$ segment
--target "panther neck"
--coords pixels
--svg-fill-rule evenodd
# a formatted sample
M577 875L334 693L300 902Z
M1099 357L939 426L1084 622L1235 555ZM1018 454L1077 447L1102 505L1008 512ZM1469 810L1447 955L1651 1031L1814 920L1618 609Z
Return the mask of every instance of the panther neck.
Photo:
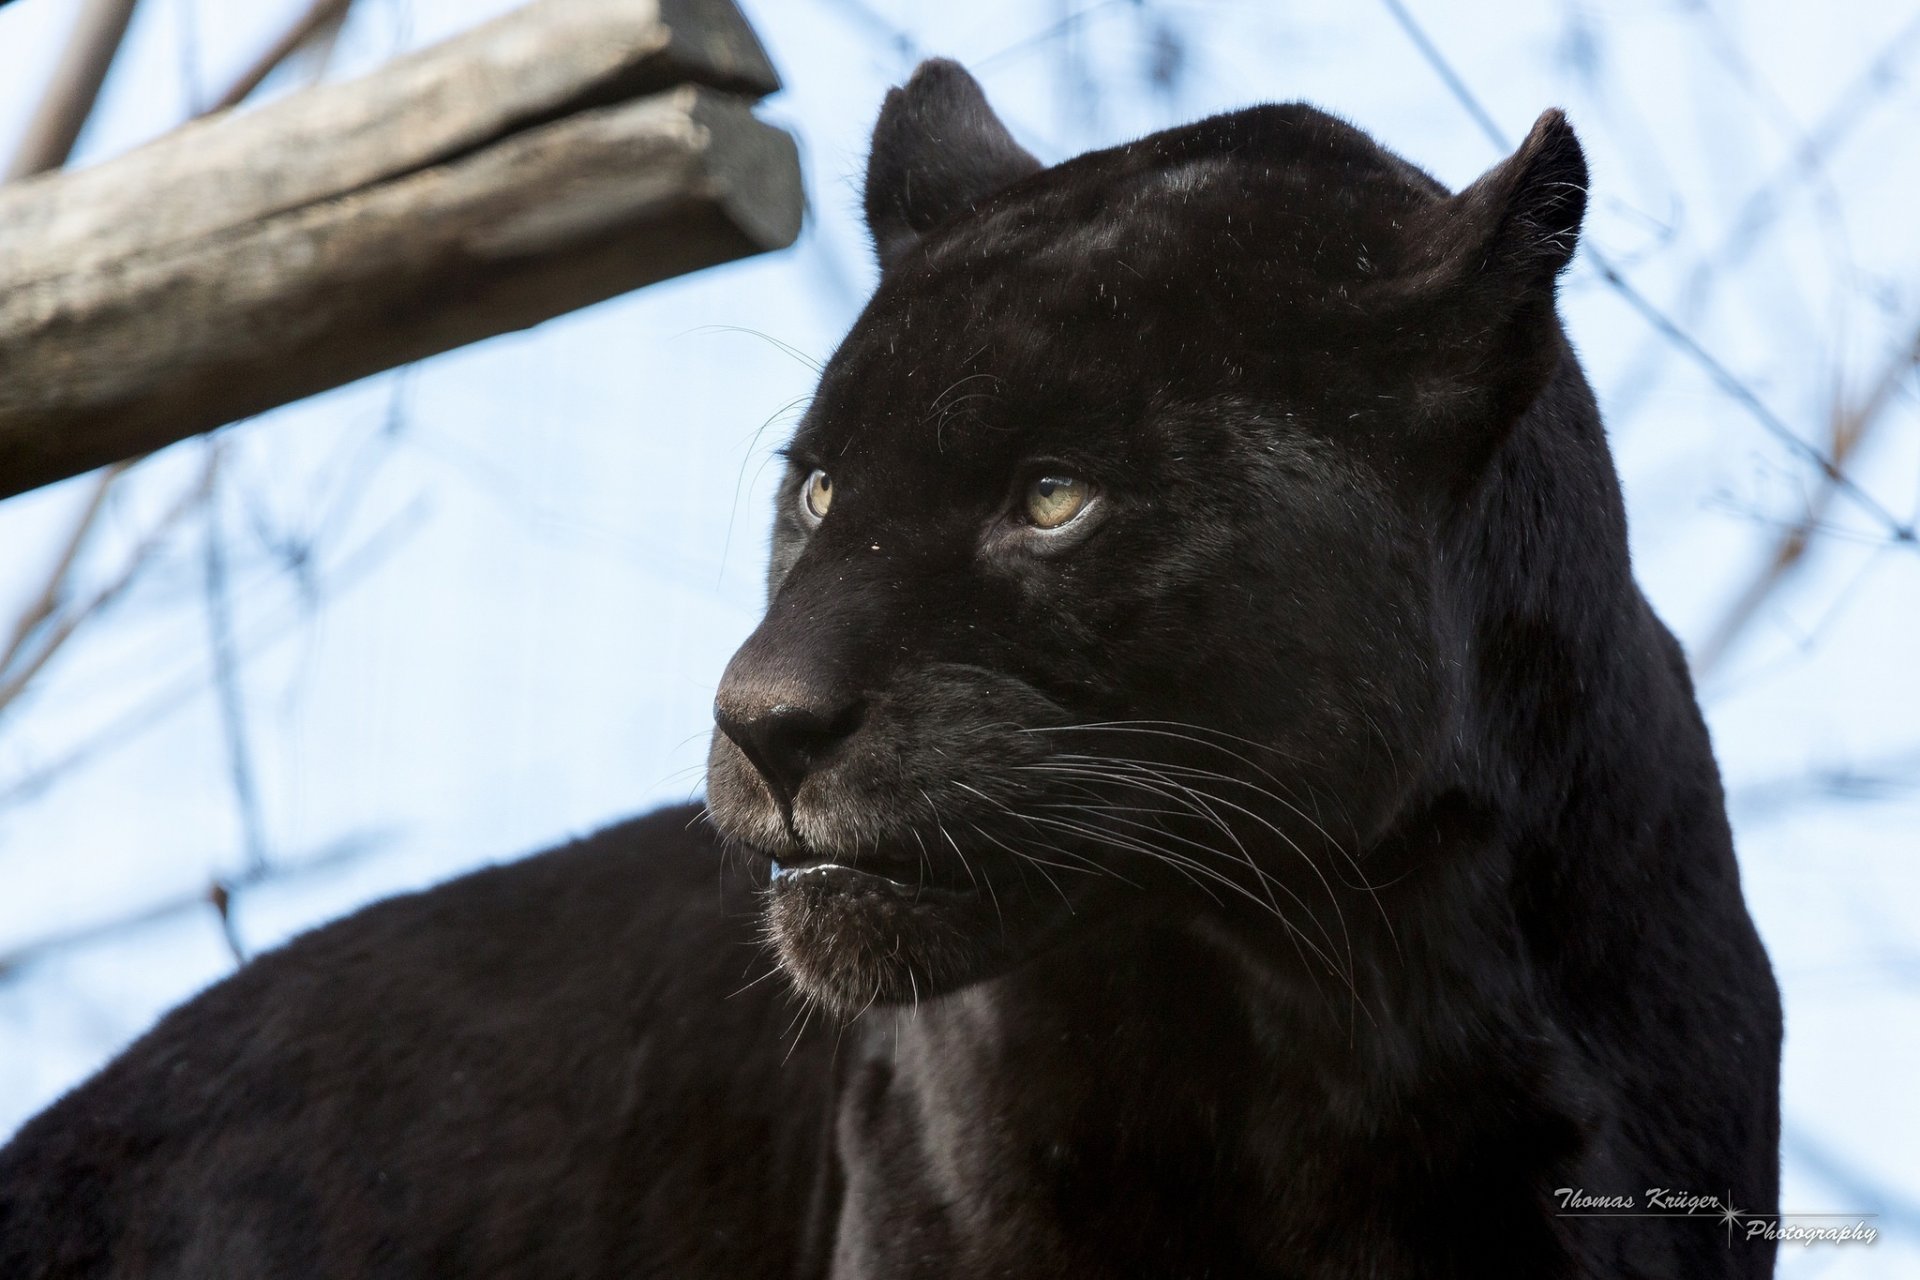
M1478 809L1516 860L1515 874L1553 873L1598 890L1611 881L1631 880L1644 860L1672 856L1672 825L1679 815L1711 815L1710 830L1689 830L1688 839L1727 843L1717 771L1682 653L1633 582L1620 489L1593 395L1568 349L1558 374L1514 430L1447 538L1457 602L1467 633L1455 722L1456 750L1434 782L1430 798Z

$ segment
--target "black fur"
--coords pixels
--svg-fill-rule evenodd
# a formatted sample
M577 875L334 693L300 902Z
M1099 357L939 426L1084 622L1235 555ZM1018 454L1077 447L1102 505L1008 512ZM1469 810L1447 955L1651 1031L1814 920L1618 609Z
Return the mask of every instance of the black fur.
M883 268L895 261L926 232L972 208L1014 181L1038 171L1042 165L1015 140L992 111L976 81L956 64L944 59L924 63L908 86L890 91L874 138L864 204L867 221Z
M778 513L767 617L727 670L709 768L713 823L743 855L725 870L680 812L361 913L260 960L178 1012L0 1153L0 1276L800 1276L1747 1277L1771 1274L1771 1246L1728 1237L1713 1219L1565 1216L1556 1190L1617 1197L1666 1188L1776 1208L1779 1000L1742 900L1717 775L1681 654L1631 581L1618 487L1593 401L1553 310L1585 205L1585 161L1565 119L1549 112L1514 156L1457 196L1342 122L1300 105L1238 111L1041 171L953 63L929 63L883 110L865 196L884 275L796 436ZM1047 532L1022 515L1032 484L1091 495L1078 518ZM787 1036L786 982L827 1011ZM764 982L747 944L763 926L785 973ZM815 470L832 477L824 518L805 506Z
M737 879L717 876L717 854L694 808L661 811L568 847L373 906L265 956L174 1012L106 1069L23 1129L0 1157L0 1278L161 1277L232 1280L255 1277L753 1276L793 1274L826 1250L825 1229L803 1226L832 1188L820 1147L830 1087L830 1039L782 1037L792 1011L755 945L755 902Z

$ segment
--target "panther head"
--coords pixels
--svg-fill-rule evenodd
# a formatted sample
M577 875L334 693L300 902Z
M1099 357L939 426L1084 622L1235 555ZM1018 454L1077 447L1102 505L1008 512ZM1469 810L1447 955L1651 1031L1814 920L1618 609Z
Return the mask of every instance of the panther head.
M1024 963L1080 931L1187 913L1208 915L1315 963L1337 964L1339 899L1364 882L1366 853L1450 752L1463 636L1450 598L1471 568L1449 563L1438 532L1550 379L1571 365L1553 301L1585 208L1585 160L1564 118L1548 112L1514 155L1457 195L1339 120L1303 105L1256 106L1045 168L1017 144L959 65L933 60L888 97L874 134L864 205L882 269L878 290L830 362L790 447L777 501L767 614L723 675L709 760L709 809L722 834L773 863L766 917L784 967L802 992L843 1013L942 993Z

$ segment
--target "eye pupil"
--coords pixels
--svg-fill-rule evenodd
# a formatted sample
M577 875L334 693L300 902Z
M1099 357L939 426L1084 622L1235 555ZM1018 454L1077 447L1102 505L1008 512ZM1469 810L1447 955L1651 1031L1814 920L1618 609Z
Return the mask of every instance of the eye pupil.
M1075 519L1086 506L1091 496L1090 486L1071 475L1037 476L1028 487L1026 501L1026 518L1033 526L1045 530L1057 529Z
M826 516L832 504L832 481L830 475L823 470L817 469L810 473L801 490L801 503L804 515L816 523Z

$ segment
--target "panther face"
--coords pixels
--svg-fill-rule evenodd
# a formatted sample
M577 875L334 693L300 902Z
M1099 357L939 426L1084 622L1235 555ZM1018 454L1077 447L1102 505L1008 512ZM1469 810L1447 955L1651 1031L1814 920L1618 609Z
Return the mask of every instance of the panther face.
M1338 968L1342 901L1364 886L1364 851L1446 750L1458 645L1433 532L1437 512L1468 494L1502 436L1561 356L1551 294L1579 226L1585 169L1569 129L1550 114L1512 158L1456 197L1352 128L1305 106L1256 107L1044 169L1012 141L964 70L935 61L889 97L876 132L865 202L884 271L877 293L831 362L793 442L777 502L768 612L723 676L709 761L709 809L723 834L773 863L766 918L784 966L801 991L842 1013L939 994L1022 963L1073 934L1146 914L1209 913L1280 940L1310 963Z

